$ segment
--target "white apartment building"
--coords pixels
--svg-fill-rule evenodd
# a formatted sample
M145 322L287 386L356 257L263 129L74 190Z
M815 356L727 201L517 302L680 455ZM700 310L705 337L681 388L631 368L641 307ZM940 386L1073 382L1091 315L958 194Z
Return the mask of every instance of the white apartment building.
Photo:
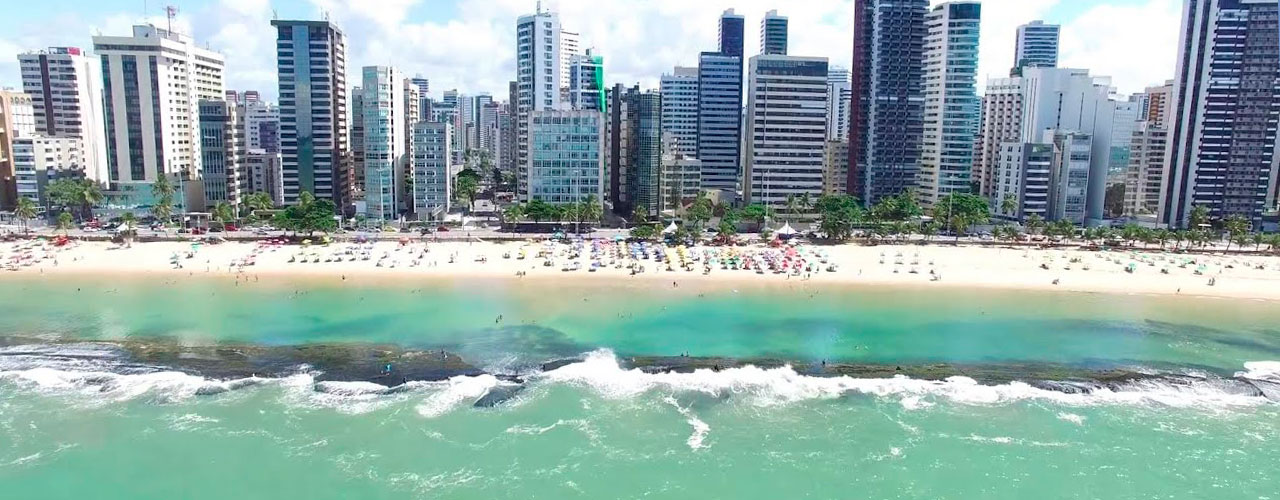
M827 86L828 96L827 115L828 119L827 126L827 141L843 141L847 142L849 130L849 121L852 93L850 74L848 69L840 67L832 67L828 73Z
M445 122L420 122L414 126L413 177L413 212L419 220L439 221L450 211L452 191L452 177L449 172L452 156L450 140L452 124Z
M52 47L46 50L25 53L18 56L23 91L31 96L37 134L49 137L70 137L79 139L86 152L84 164L86 178L101 182L108 181L106 135L103 125L103 79L101 69L101 59L76 47Z
M203 172L198 137L199 101L225 99L223 78L224 58L221 54L199 47L190 36L147 25L133 26L132 36L93 36L94 50L100 56L104 81L104 109L107 145L107 180L122 204L147 204L152 201L151 186L160 175L176 176L181 180L198 180ZM180 197L179 209L184 208Z
M561 105L561 89L568 86L568 75L567 66L569 59L564 52L562 41L562 31L558 14L540 11L532 15L521 16L517 21L516 62L517 102L513 103L516 125L518 178L517 197L525 202L530 199L528 182L530 175L527 170L529 163L531 113L537 111L558 110ZM576 45L575 40L569 42Z
M675 67L672 73L662 75L660 83L660 92L662 96L662 112L661 125L663 133L672 135L679 154L692 159L697 155L698 121L698 69L694 67Z
M744 201L784 209L788 197L807 195L815 199L823 193L826 138L828 60L824 58L775 55L759 55L749 60L745 168L742 184Z
M46 188L49 182L63 178L83 178L87 152L78 138L70 137L47 137L38 135L16 138L13 143L13 158L17 193L19 197L31 199L40 206L49 207L51 203L46 193Z

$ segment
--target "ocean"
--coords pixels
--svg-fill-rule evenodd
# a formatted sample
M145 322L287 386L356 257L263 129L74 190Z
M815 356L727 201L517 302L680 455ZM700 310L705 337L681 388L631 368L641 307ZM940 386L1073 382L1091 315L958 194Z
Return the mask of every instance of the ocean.
M959 289L774 286L604 286L587 281L450 280L361 285L322 280L266 284L204 279L6 279L0 283L0 493L11 499L578 498L1280 499L1280 306L1256 301Z

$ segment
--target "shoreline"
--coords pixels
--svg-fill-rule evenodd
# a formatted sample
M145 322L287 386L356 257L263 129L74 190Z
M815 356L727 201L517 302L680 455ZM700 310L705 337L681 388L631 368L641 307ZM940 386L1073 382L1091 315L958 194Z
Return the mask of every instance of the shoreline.
M448 243L416 244L376 243L362 247L366 261L344 253L358 246L349 244L310 247L231 243L194 248L188 243L160 242L134 244L130 249L99 242L77 242L61 248L27 242L0 244L0 281L28 279L210 279L261 284L329 284L359 287L471 281L553 288L557 286L629 288L675 292L721 292L744 288L804 288L991 290L1248 300L1280 302L1280 257L1219 255L1195 256L1150 252L1115 252L969 247L874 246L801 247L800 252L813 260L811 271L798 275L713 268L705 275L705 263L691 262L692 272L676 267L670 272L654 260L611 259L596 272L587 271L594 260L582 255L575 259L568 245L545 246L531 243ZM1 269L17 255L33 255L36 261L15 271ZM757 255L781 251L758 246L733 248L735 253ZM697 247L687 253L728 252L725 248ZM623 264L644 266L644 272L634 275ZM550 254L545 258L532 256L545 248ZM529 255L525 260L516 258L521 249ZM576 263L578 271L561 270ZM289 263L302 256L308 263ZM343 262L322 262L330 258Z

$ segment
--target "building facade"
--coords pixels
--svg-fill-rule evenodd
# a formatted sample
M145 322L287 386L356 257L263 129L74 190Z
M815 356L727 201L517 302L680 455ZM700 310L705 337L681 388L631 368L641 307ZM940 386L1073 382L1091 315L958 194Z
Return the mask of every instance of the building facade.
M1054 144L1006 142L1000 145L995 156L998 161L992 173L991 192L995 200L999 200L991 205L993 213L1001 219L1025 222L1033 216L1049 221L1050 188L1055 157L1055 148ZM1012 207L1006 207L1003 201L1007 199L1014 200Z
M1017 28L1015 44L1015 58L1011 76L1019 76L1023 67L1057 67L1058 63L1060 26L1047 24L1042 21L1036 20Z
M1240 215L1260 228L1264 212L1275 206L1277 195L1276 140L1277 120L1280 115L1280 47L1277 34L1280 25L1277 2L1264 0L1185 0L1184 5L1169 140L1168 166L1160 212L1162 223L1178 228L1187 227L1194 206L1205 207L1214 219Z
M396 220L399 215L400 197L404 191L405 146L408 142L404 136L406 128L406 105L402 85L403 77L396 68L384 66L368 66L363 69L362 93L363 97L362 119L364 123L365 215L370 219L386 221Z
M69 137L78 138L86 153L83 164L87 178L100 182L108 181L106 145L103 110L103 82L100 59L75 47L53 47L46 50L18 55L23 91L31 97L36 123L36 133L48 137Z
M107 160L107 182L117 205L149 205L153 200L151 187L160 175L176 177L175 185L197 186L202 173L198 126L200 101L226 99L223 78L224 58L221 54L199 47L191 37L148 25L133 26L131 36L93 36L93 43L102 67ZM185 209L185 188L175 201L179 210Z
M850 101L852 95L849 70L841 67L833 67L829 70L827 82L827 120L827 140L847 142L849 129ZM847 185L847 180L842 182ZM843 168L847 170L847 166Z
M823 175L823 194L833 195L840 194L846 194L848 190L848 143L843 141L826 141Z
M788 55L788 17L779 15L777 10L771 10L763 17L761 24L760 37L761 55Z
M12 146L17 196L30 199L47 210L52 209L53 204L47 193L47 185L55 180L67 178L72 179L83 179L86 175L87 152L79 138L71 137L50 137L39 135L28 135L14 140Z
M851 75L852 89L849 138L850 146L849 187L851 193L867 204L875 204L882 198L895 195L917 186L920 167L924 106L923 63L925 24L929 0L855 0L853 58Z
M604 114L594 111L536 111L530 116L531 147L526 169L530 200L538 200L555 205L584 202L594 199L599 204L605 199L605 148L606 128Z
M675 146L681 155L692 158L697 156L698 122L698 68L676 67L671 74L665 74L661 77L660 90L662 97L662 132L671 134L675 141Z
M606 89L603 58L589 49L582 55L574 56L570 63L569 105L575 110L592 110L604 112L606 107Z
M981 103L976 92L981 4L974 0L937 4L926 17L926 30L924 57L924 84L925 94L921 167L917 194L922 207L932 208L937 200L951 193L971 193L975 160L975 145L980 127Z
M283 183L280 153L261 150L249 150L244 157L244 168L245 176L244 189L246 193L265 193L269 195L274 206L284 206Z
M271 25L277 28L277 53L281 126L280 135L285 204L296 204L302 192L311 192L316 198L332 200L340 212L348 213L354 201L355 177L347 135L348 125L345 35L333 24L327 21L307 21L273 20Z
M1002 180L997 177L1002 168L1002 146L1007 143L1023 144L1022 123L1024 110L1023 79L1019 77L1012 78L995 78L988 80L986 91L981 101L982 106L980 135L977 141L976 159L974 179L978 186L980 195L991 200L1001 199L1000 193L1009 193L1006 188L1000 186ZM1006 182L1008 177L1002 177Z
M751 57L749 65L746 166L743 182L743 198L746 203L761 204L778 209L785 208L788 197L808 195L815 199L823 193L826 140L826 123L828 62L826 58L772 55Z
M660 197L663 215L674 215L685 206L693 201L701 192L701 161L691 156L688 156L681 152L677 140L672 133L664 133L663 138L663 150L660 180L662 192Z
M649 215L656 215L661 211L660 190L663 147L661 126L662 102L661 94L653 91L643 92L638 86L629 88L619 84L609 91L607 132L608 140L608 187L605 198L615 213L629 218L639 206Z
M1154 220L1159 212L1161 190L1164 180L1165 155L1168 143L1168 130L1149 122L1140 122L1132 135L1129 158L1130 164L1125 177L1125 190L1124 215L1133 218Z
M441 221L451 208L452 184L450 169L452 155L450 139L452 124L445 122L420 122L414 125L413 176L413 212L419 220Z
M247 175L244 168L245 146L244 130L239 106L233 102L221 100L202 100L199 104L199 139L204 174L203 181L205 208L221 203L227 203L237 208L243 200L244 190L244 180Z
M33 136L35 132L35 123L34 110L31 97L24 93L0 89L0 210L12 210L16 205L18 194L16 179L16 166L14 162L13 144L16 139Z
M516 75L518 100L514 102L516 130L517 198L526 201L530 200L530 187L528 182L532 175L527 170L529 162L531 112L560 109L562 87L568 86L567 61L563 57L562 31L558 15L540 11L534 14L521 17L517 20Z
M702 161L703 189L737 190L741 171L742 115L743 93L743 34L745 19L730 9L721 16L719 28L719 47L717 52L702 52L699 59L698 130L697 157Z

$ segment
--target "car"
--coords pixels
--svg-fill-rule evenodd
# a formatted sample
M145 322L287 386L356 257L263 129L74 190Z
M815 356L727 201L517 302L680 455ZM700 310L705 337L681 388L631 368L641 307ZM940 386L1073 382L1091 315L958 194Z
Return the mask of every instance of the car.
M435 229L439 232L449 232L449 228L446 226L442 225Z
M224 227L225 231L230 232L235 232L241 230L234 224L225 224Z

